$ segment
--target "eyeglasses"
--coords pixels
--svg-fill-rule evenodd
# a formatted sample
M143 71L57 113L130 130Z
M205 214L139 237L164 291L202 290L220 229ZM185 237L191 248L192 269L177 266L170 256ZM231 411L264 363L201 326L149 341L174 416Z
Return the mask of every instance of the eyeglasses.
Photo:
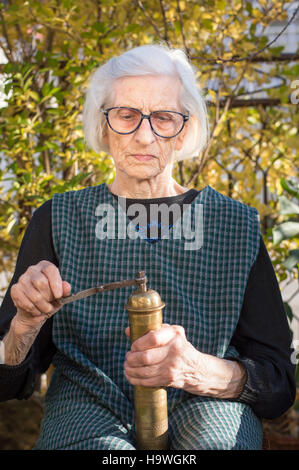
M144 115L140 110L128 107L112 107L107 109L101 109L105 116L109 127L115 132L119 134L130 134L135 132L140 126L143 120L144 119L148 119L153 133L162 138L172 138L179 134L184 127L185 123L189 118L189 114L185 114L175 111L170 111L164 110L154 111L148 115Z

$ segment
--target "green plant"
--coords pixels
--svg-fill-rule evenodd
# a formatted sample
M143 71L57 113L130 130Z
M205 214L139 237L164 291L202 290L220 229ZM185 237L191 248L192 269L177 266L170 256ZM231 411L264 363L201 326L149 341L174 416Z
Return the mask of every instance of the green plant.
M293 278L298 278L299 271L299 204L295 199L299 200L299 182L295 180L288 180L281 178L280 182L284 193L278 197L279 203L279 215L286 219L282 223L272 228L273 244L274 247L285 240L289 240L298 247L293 249L289 250L287 258L282 263ZM289 303L290 302L284 302L285 311L290 323L291 323L294 318L299 321L299 319L294 313ZM296 382L299 383L299 366L297 363L296 374Z

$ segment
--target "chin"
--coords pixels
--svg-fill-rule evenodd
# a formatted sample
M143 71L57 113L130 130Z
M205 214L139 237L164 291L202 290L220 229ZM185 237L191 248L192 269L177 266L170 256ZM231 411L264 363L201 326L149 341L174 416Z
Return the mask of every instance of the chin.
M136 168L132 168L129 172L127 168L126 170L126 174L130 177L134 177L133 178L142 180L144 179L148 179L155 176L160 172L158 169L154 168L142 168L134 167Z
M141 171L135 170L137 171L132 172L129 176L133 177L137 179L146 179L152 177L154 177L157 173L157 171L151 170L153 171L149 171L139 170Z

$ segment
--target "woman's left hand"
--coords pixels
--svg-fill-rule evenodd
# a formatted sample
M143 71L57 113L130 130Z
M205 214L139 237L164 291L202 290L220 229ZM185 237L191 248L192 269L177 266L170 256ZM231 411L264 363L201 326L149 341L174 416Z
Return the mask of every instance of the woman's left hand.
M132 385L154 387L171 387L183 389L191 394L223 398L237 398L242 391L247 379L245 367L237 361L220 358L199 351L187 340L184 328L178 325L163 324L160 329L151 331L134 341L130 350L126 355L124 366L125 376ZM127 327L126 334L130 337L130 331Z
M163 324L160 329L151 331L139 338L132 344L131 349L126 355L126 360L124 364L125 372L126 377L132 385L137 385L155 387L162 387L161 386L187 389L194 381L198 381L200 354L187 340L184 328L178 325ZM129 326L125 331L128 337L130 334Z

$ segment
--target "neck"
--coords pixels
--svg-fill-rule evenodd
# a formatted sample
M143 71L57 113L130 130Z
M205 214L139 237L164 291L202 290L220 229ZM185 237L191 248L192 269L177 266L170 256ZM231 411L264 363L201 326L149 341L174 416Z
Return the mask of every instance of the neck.
M149 199L173 196L185 193L188 189L178 184L171 176L167 178L159 176L148 179L137 180L136 178L126 177L121 177L117 172L114 181L108 185L109 190L114 194L122 197L136 199Z

